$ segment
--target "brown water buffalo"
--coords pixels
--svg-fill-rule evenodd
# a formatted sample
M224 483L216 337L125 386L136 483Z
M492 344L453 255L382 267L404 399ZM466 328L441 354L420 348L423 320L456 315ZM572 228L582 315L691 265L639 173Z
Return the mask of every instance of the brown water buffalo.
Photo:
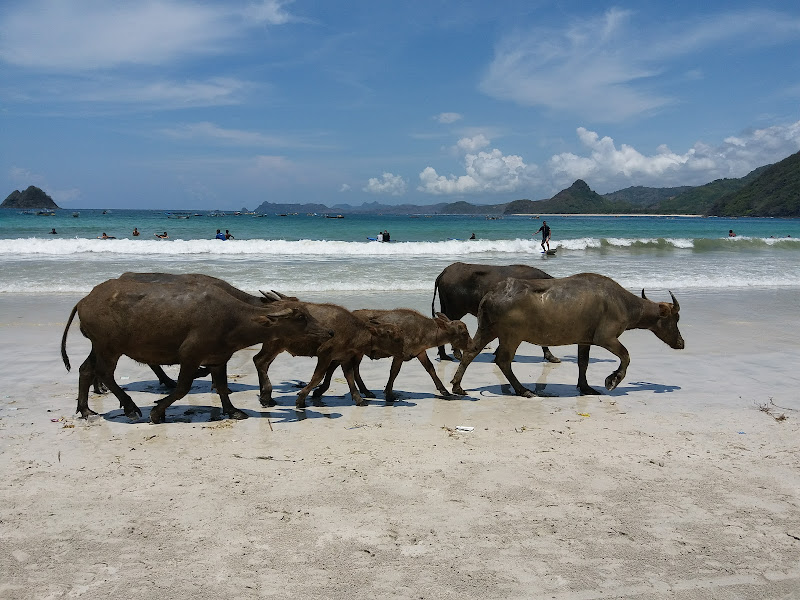
M617 338L628 329L648 329L672 348L684 349L684 341L678 329L679 304L671 293L672 303L656 303L645 298L643 289L641 298L627 291L609 277L591 273L583 273L564 278L527 281L510 278L498 284L482 299L478 313L478 328L471 348L466 352L452 381L454 393L464 395L461 383L465 370L485 345L495 338L500 338L495 361L518 395L530 397L535 393L521 385L511 370L511 362L520 343L524 341L540 345L578 344L578 387L582 394L598 394L587 382L586 375L591 344L602 347L619 357L620 365L605 381L606 388L611 391L623 380L630 361L629 353Z
M526 280L553 279L550 275L536 268L525 265L514 265L502 266L456 262L446 267L436 279L432 304L432 315L436 314L434 307L438 289L441 312L451 319L460 319L467 314L477 316L480 302L486 293L499 283L509 277ZM549 347L543 346L544 358L550 362L557 363L561 361L550 352ZM444 345L440 345L437 350L441 360L451 360L445 351ZM454 355L458 356L458 352L454 348Z
M144 283L181 283L201 285L213 285L239 300L255 306L266 306L280 299L298 301L296 297L285 296L280 297L274 292L261 292L261 296L255 296L241 290L221 279L200 273L180 274L153 272L126 272L120 275L119 279L131 280ZM160 365L149 365L163 386L173 389L177 384L164 371ZM200 368L194 378L203 377L209 375L210 369ZM100 386L95 382L95 392L99 391Z
M299 392L296 402L296 408L305 408L305 400L311 390L321 382L333 360L341 364L355 405L362 406L367 403L359 392L354 380L353 359L358 356L381 357L402 353L403 341L401 332L397 326L373 321L364 321L345 308L333 303L304 303L314 319L334 332L334 336L323 344L296 337L277 339L263 345L262 350L253 358L259 376L260 392L260 401L263 406L274 406L271 383L268 376L269 367L279 353L287 351L294 356L317 356L317 364L311 379Z
M209 367L225 413L236 419L247 418L246 414L234 407L230 401L225 372L225 365L234 352L258 343L267 343L289 337L314 338L321 344L331 339L331 331L320 326L301 302L275 302L267 307L256 307L237 299L215 286L180 283L144 283L130 280L112 279L97 286L73 308L62 337L61 351L65 366L70 369L66 348L67 334L75 314L79 314L81 331L92 343L91 352L80 368L77 412L88 418L88 390L96 374L117 397L129 418L141 418L141 412L132 400L114 381L114 371L120 356L125 355L139 362L153 365L180 364L177 387L151 410L150 418L155 424L162 421L167 407L188 393L197 370L202 364Z
M399 308L390 310L360 309L352 312L357 316L366 321L397 325L401 331L403 338L402 353L372 358L382 358L392 356L393 360L388 381L384 391L385 400L394 400L393 383L398 375L404 361L409 361L416 357L430 376L439 392L446 397L452 396L436 373L434 367L426 353L427 349L447 343L461 350L467 350L471 341L466 325L458 320L452 321L440 312L432 320L415 310ZM360 376L359 367L363 356L355 358L354 369L355 381L364 396L374 398L374 394L368 390ZM338 364L332 363L322 384L314 391L313 396L318 397L328 389L332 375Z

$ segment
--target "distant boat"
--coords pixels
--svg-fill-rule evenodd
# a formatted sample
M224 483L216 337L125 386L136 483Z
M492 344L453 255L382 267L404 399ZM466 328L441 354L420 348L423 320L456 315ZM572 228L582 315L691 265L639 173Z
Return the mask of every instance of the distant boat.
M326 218L333 219L343 219L344 217L344 215L339 214L337 215L325 215Z
M53 211L44 210L40 210L40 211L36 213L39 216L56 216L56 213Z
M80 214L79 212L74 212L72 215L72 217L77 218L81 215Z
M190 213L166 212L166 216L171 219L189 219L191 215Z

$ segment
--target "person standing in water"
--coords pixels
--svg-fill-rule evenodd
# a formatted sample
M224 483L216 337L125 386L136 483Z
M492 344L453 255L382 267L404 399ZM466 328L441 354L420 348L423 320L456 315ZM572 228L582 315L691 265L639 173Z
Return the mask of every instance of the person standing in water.
M544 251L549 251L550 247L549 243L551 236L551 230L546 221L542 221L541 227L536 231L534 235L537 233L542 232L542 239L541 246Z

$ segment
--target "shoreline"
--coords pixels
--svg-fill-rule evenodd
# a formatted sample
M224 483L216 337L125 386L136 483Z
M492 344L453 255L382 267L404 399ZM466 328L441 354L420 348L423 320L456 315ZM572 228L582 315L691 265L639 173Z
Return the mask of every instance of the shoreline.
M629 331L620 338L633 357L626 378L617 389L596 397L575 395L576 348L567 346L552 349L562 364L542 363L539 348L523 344L513 368L524 385L544 384L544 396L528 399L503 394L504 380L486 350L466 372L463 384L469 396L451 400L440 399L418 361L405 363L394 387L403 399L390 405L381 400L390 361L363 361L362 376L379 398L355 408L339 371L322 405L294 411L295 384L310 377L315 360L281 355L270 370L279 407L260 408L251 348L235 354L229 366L233 403L251 416L246 421L215 420L220 403L207 378L196 381L191 393L168 409L165 425L147 423L148 408L164 393L148 368L123 358L115 374L143 411L144 419L134 423L121 416L115 397L90 394L90 406L102 414L85 421L74 416L78 368L89 346L73 323L67 346L74 370L65 372L58 349L66 317L80 294L40 296L0 294L0 372L6 388L0 402L0 538L0 595L13 599L77 596L90 599L131 597L262 598L519 598L788 597L800 588L800 449L800 401L797 397L800 329L793 290L681 291L681 328L688 347L673 351L647 331ZM430 293L301 295L305 300L339 302L349 308L407 306L429 313ZM618 361L604 350L592 348L588 379L597 389ZM434 367L447 386L458 364L434 360Z

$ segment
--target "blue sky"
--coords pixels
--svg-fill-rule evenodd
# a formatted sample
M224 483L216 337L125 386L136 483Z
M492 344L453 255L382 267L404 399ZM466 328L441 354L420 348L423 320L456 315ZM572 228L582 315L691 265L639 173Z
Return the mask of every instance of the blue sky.
M547 198L581 177L599 194L637 185L660 187L703 184L721 177L739 177L800 150L800 5L796 2L636 2L625 4L499 0L206 1L5 0L0 7L0 197L29 185L40 186L65 208L253 208L262 202L425 204L463 200L476 204Z

